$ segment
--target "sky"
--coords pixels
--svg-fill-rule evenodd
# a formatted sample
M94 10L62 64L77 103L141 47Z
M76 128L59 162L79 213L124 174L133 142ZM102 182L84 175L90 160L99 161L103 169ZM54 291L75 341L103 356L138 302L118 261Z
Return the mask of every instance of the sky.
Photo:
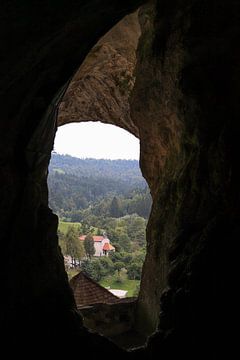
M66 154L80 158L113 159L135 159L139 160L139 155L140 147L138 139L128 132L116 126L97 122L85 122L81 123L72 123L59 127L56 134L54 145L54 151L60 154Z

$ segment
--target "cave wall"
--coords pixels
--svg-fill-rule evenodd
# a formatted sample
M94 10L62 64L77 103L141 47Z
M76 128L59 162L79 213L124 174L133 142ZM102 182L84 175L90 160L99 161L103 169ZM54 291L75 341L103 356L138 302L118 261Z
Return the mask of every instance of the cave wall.
M138 50L138 61L136 67L136 81L131 100L131 117L139 128L141 147L141 169L150 186L153 199L153 206L147 230L147 254L144 266L139 299L138 328L149 333L156 327L158 332L149 340L148 352L153 351L162 342L161 353L163 357L171 359L181 354L184 358L216 358L226 351L232 351L227 346L226 326L228 315L224 314L229 299L226 290L233 273L232 251L240 230L239 212L239 176L237 172L238 163L239 103L237 99L239 94L239 1L156 1L146 7L140 14L142 33Z
M61 102L58 112L58 126L72 122L99 121L120 126L134 135L139 136L138 129L131 119L129 99L135 82L134 71L136 63L136 51L140 34L141 32L137 11L126 16L98 41L90 51L74 76Z
M47 190L47 171L56 129L56 118L57 106L65 90L68 83L91 48L114 24L131 11L135 11L142 1L101 1L97 0L87 1L40 1L34 0L21 2L13 0L0 3L1 20L0 25L1 53L1 91L0 95L1 113L0 132L1 136L0 149L0 213L1 217L0 232L2 248L1 295L0 320L6 345L10 339L12 344L10 349L14 349L14 343L26 348L26 339L44 347L52 341L52 346L59 342L63 344L78 336L88 333L81 328L81 320L75 311L75 305L64 268L63 260L56 235L58 219L48 207ZM103 346L98 337L95 341L96 346ZM112 345L108 345L103 352L110 351ZM94 346L89 351L95 352Z
M152 358L158 355L167 360L181 355L187 359L214 358L225 346L224 309L231 270L229 263L239 232L239 178L238 173L239 95L239 1L176 0L172 1L154 0L140 12L142 32L137 54L136 79L130 102L131 120L139 132L141 147L140 161L142 171L150 186L153 199L153 206L147 230L147 256L144 266L138 306L139 319L137 324L140 330L149 334L157 327L157 332L150 337L147 348L129 354L130 358L141 355ZM139 6L142 1L41 1L34 0L30 2L5 1L1 6L1 38L2 42L1 65L1 121L0 126L1 198L1 224L0 233L2 245L1 300L1 323L6 339L25 348L28 341L44 345L48 343L59 349L71 340L88 347L89 354L104 353L110 356L122 352L101 337L88 334L81 326L63 267L63 261L57 242L57 218L47 206L46 176L56 125L56 109L66 89L66 84L97 40L125 15Z

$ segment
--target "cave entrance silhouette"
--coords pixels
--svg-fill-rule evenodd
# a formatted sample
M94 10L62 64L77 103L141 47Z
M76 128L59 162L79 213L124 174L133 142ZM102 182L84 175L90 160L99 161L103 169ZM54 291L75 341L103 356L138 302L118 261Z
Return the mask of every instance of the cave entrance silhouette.
M85 327L103 334L124 346L135 346L143 342L143 337L134 330L134 313L140 285L141 271L146 253L146 227L151 207L151 196L146 182L141 173L138 162L140 148L138 139L128 132L116 126L99 122L88 122L84 123L72 123L59 127L56 133L55 141L49 168L48 182L49 194L49 207L59 216L59 223L58 236L65 262L65 266L74 295L78 311L83 317ZM95 252L90 260L85 250L83 238L91 233ZM128 340L126 344L124 333L128 334ZM108 244L109 249L104 250Z
M131 134L138 138L140 137L138 129L131 118L130 101L135 81L134 71L136 63L136 52L141 31L138 16L138 10L136 12L125 17L106 34L102 37L89 53L69 84L61 99L58 109L57 120L57 124L60 128L59 133L63 129L62 125L73 123L97 122L100 120L102 125L107 124L106 126L114 125L128 132L128 138ZM143 222L145 220L144 228L146 228L146 218L149 215L151 206L151 196L145 181L145 194L136 194L136 197L145 197L144 201L148 202L148 213L143 220L135 210L136 216L134 213L130 214L123 211L126 219L121 221L129 222L129 226L135 227L135 234L138 238L143 240L143 235L140 233L143 228ZM125 319L119 327L123 326L125 332L131 330L137 323L135 315L139 312L135 301L131 302L127 302L124 307L125 311L120 309L123 304L118 304L118 323L120 318ZM131 254L129 256L128 276L140 279L139 273L140 261L142 266L145 256L143 253L138 253L134 261L130 261ZM134 332L133 337L128 335L128 346L130 341L132 346L138 345L139 336L143 342L141 335L136 337ZM124 270L127 266L120 268L121 259L116 259L119 266L118 276L126 277ZM154 331L156 324L148 326L146 331L144 330L144 340L146 335ZM124 252L129 246L129 238L124 231L121 235L123 240L125 236L125 247ZM111 144L111 153L116 145L116 141ZM140 289L136 289L131 295L136 295ZM126 138L125 145L120 145L126 152ZM101 136L100 144L106 143ZM103 317L106 315L102 309L98 313L104 313ZM122 342L125 343L126 337L123 336ZM114 257L121 253L116 251ZM114 247L118 246L115 240ZM84 319L88 318L85 312ZM108 336L112 334L105 331ZM58 174L59 178L64 175ZM143 329L142 323L139 327ZM110 234L113 238L115 234ZM147 325L147 320L143 322ZM112 202L116 199L113 197ZM96 134L99 136L100 132Z

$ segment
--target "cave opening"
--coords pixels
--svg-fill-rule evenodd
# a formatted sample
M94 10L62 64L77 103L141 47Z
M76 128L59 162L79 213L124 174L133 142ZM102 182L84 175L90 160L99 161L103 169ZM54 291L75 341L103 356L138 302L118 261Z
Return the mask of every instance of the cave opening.
M222 0L216 6L216 1L150 1L139 13L142 34L139 42L130 30L129 24L117 41L104 41L89 52L98 39L125 15L138 8L144 1L77 1L71 0L18 2L14 0L3 5L1 28L2 47L1 58L2 81L1 98L1 219L2 269L1 275L2 303L0 316L3 330L3 339L8 351L19 349L32 352L32 343L38 350L49 345L55 351L79 341L89 355L119 354L106 338L94 336L84 328L77 312L59 248L57 234L57 217L48 206L47 173L56 126L68 122L100 119L124 128L139 137L141 144L140 162L142 171L151 189L153 204L147 228L147 250L137 307L139 327L150 334L157 328L159 332L150 338L145 349L132 357L144 355L152 359L156 353L163 358L214 358L232 349L227 345L224 320L229 317L229 285L229 281L234 273L232 257L239 232L239 173L238 169L239 99L239 2ZM69 80L80 64L84 65L80 77L73 80L60 105L58 120L56 114L57 106ZM136 68L134 53L138 46ZM78 101L72 97L78 94Z
M78 311L83 316L83 320L86 327L110 338L121 346L132 346L141 345L146 338L135 330L135 321L136 303L140 287L141 273L146 253L146 227L150 212L152 202L150 192L146 181L142 176L138 161L140 149L139 140L127 131L113 125L96 122L83 122L64 125L59 127L56 133L54 145L49 166L48 182L49 196L49 206L59 218L58 235L59 242L64 258L65 267L74 296ZM89 249L86 238L92 243Z
M134 136L136 141L141 143L141 135L137 126L132 120L130 107L131 95L134 88L135 80L134 72L137 60L136 53L141 32L138 14L139 10L126 16L98 41L96 45L92 48L68 85L63 91L56 96L57 110L56 122L58 129L57 134L61 132L64 125L74 126L92 123L108 127L114 126L129 136ZM154 279L149 272L145 270L144 283L140 282L143 273L142 268L147 250L143 249L145 242L147 223L152 201L148 185L152 185L147 178L144 182L144 190L135 190L136 193L130 201L132 205L122 210L125 219L118 222L117 228L118 234L105 226L95 227L84 221L84 232L80 226L79 230L82 246L89 232L92 238L110 233L109 238L115 240L113 246L114 250L121 247L118 240L120 235L122 241L122 252L129 253L120 258L121 250L114 252L117 276L118 284L114 286L119 292L121 278L132 277L126 280L136 283L135 289L129 289L127 295L132 295L132 299L128 298L115 305L116 310L101 308L98 312L100 319L96 316L95 309L92 316L90 309L85 310L81 309L86 326L91 329L99 329L98 332L112 338L116 336L118 344L129 348L144 344L148 336L156 331L158 320L159 307L158 300L158 293ZM141 197L147 209L143 217L138 214L139 210L134 213L128 214L135 200ZM79 212L69 215L69 211L59 211L50 203L50 207L65 221L81 220ZM123 231L124 224L128 223L128 228L137 235L138 240L133 247L131 255L129 251L131 240L128 235L129 230ZM100 282L99 275L100 271L96 272L90 265L86 263L84 274L88 276L91 272L91 278ZM119 211L119 201L115 195L109 204ZM60 220L59 242L62 248L66 247L63 243L64 236L61 230L62 224ZM137 158L151 158L150 154L143 148ZM69 263L69 268L81 263L78 259L71 262L65 257L65 261ZM57 168L54 177L63 178L62 170ZM116 143L116 139L110 147L109 156L113 153ZM120 147L125 151L124 157L130 157L126 152L127 148L126 143ZM50 202L53 203L53 193L50 188ZM115 319L109 329L109 317ZM101 282L107 287L112 287L110 282ZM52 160L56 160L57 154L53 154ZM130 264L123 266L124 261ZM76 276L69 281L74 282ZM151 284L148 290L146 284ZM71 202L68 196L66 201ZM121 174L123 178L125 169ZM84 283L89 280L84 278ZM150 224L148 231L152 229ZM126 198L122 203L127 202ZM68 274L73 270L69 269ZM134 252L137 256L132 256ZM125 188L129 187L129 183Z

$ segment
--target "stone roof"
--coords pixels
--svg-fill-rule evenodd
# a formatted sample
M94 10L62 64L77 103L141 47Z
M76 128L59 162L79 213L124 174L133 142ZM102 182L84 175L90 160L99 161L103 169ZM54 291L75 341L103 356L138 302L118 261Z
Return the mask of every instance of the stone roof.
M92 279L85 273L82 271L79 273L70 280L70 285L73 291L76 303L78 307L100 303L113 303L117 301L118 297L114 295L109 291L100 285Z

